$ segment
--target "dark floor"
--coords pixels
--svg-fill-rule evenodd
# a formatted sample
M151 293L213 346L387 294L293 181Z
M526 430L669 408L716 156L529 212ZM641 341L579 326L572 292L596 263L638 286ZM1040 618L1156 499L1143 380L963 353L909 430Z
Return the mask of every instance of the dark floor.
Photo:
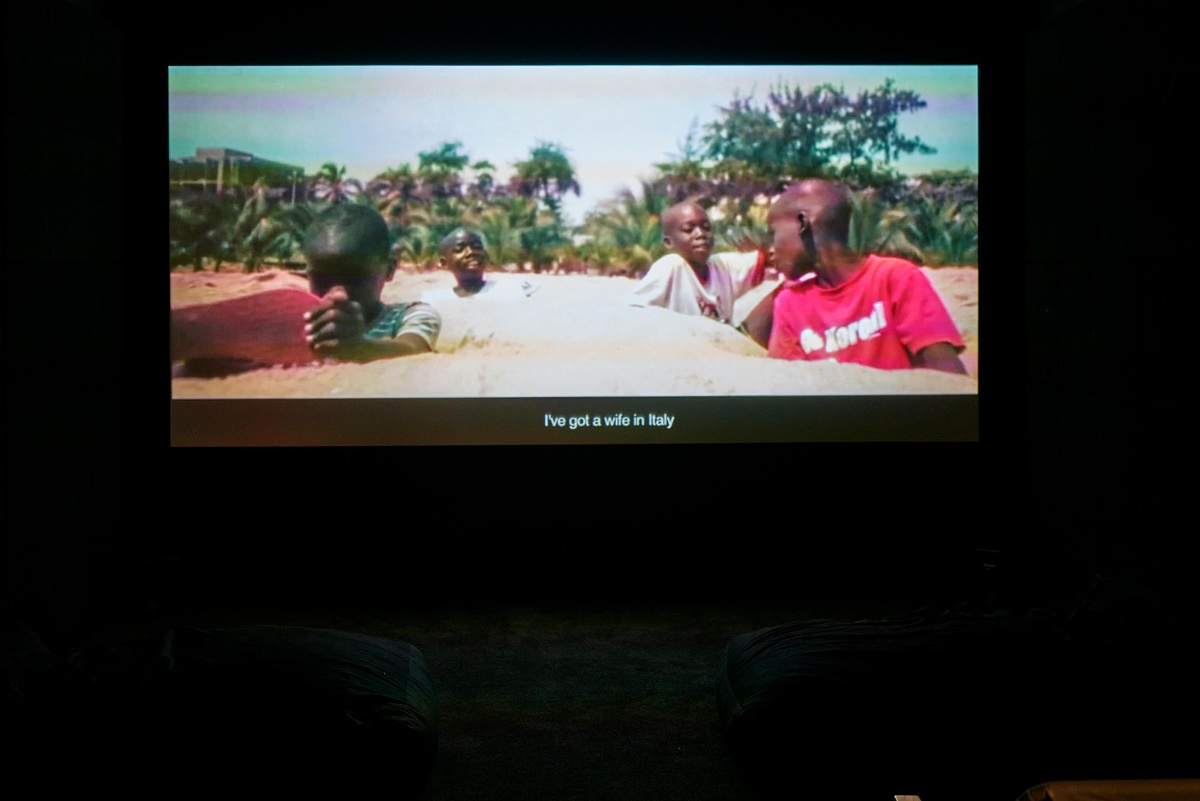
M529 604L506 602L497 605L327 608L259 608L192 610L177 622L205 627L272 624L330 628L398 638L417 646L424 654L438 694L440 739L436 762L425 798L430 801L529 799L722 799L734 801L759 797L737 771L725 751L717 715L714 675L720 653L731 637L744 632L793 620L824 618L857 619L907 609L917 602L819 603L811 602L787 604Z
M737 801L780 797L754 790L726 753L716 706L716 668L723 649L733 636L764 627L798 620L875 618L986 594L989 585L961 558L892 560L890 553L833 560L794 557L760 558L755 571L742 570L693 548L686 557L664 556L635 568L614 557L578 570L578 550L562 555L542 550L541 559L560 566L550 572L512 548L503 567L486 549L450 558L451 547L415 556L401 538L384 559L292 555L262 546L248 554L232 534L196 556L141 558L107 572L92 596L107 599L111 608L94 613L95 636L118 639L177 624L213 628L268 624L325 628L392 637L413 644L423 653L438 696L439 749L425 797L429 801L536 799L672 799ZM76 582L53 591L60 618L73 619L90 606L68 591ZM798 753L796 768L820 772L822 764L807 765ZM49 637L51 647L71 641L60 632ZM895 786L890 794L914 793L914 787ZM912 728L900 727L897 737L915 736ZM608 552L633 553L633 544ZM1036 777L1030 783L1064 777Z

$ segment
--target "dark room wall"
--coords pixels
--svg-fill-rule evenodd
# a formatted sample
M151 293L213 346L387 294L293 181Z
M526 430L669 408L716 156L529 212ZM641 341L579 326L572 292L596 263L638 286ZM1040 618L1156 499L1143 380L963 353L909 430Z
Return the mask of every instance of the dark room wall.
M828 535L831 509L814 509L783 536L771 526L774 505L798 503L786 481L796 448L660 449L648 457L625 450L440 451L430 457L432 479L412 495L411 512L398 521L374 519L342 538L330 534L344 515L278 454L173 456L167 454L163 386L145 371L162 347L133 332L155 319L143 309L166 298L116 277L147 270L129 241L154 199L125 182L140 151L158 147L163 126L145 107L161 83L146 74L162 65L163 44L129 43L129 22L106 4L81 1L5 7L8 199L5 219L5 600L65 632L107 603L137 605L183 557L192 582L232 586L265 565L283 586L303 588L323 570L385 572L384 561L403 563L431 587L449 574L482 596L493 589L538 592L538 577L569 591L581 576L635 569L643 592L669 594L684 586L762 589L711 541L734 543L783 570L780 548L822 588L878 587L908 574L967 593L980 565L975 546L996 544L1005 554L999 565L1021 591L1056 581L1080 587L1097 571L1126 571L1179 587L1192 561L1172 504L1187 495L1183 418L1189 315L1172 284L1188 270L1188 207L1168 191L1187 184L1190 156L1184 110L1197 64L1176 16L1163 4L1128 6L1094 0L1028 5L987 29L1008 35L982 51L984 106L985 155L1027 170L997 191L997 248L1025 267L1024 292L986 286L1024 317L1001 351L1007 389L983 384L982 444L966 459L976 490L958 490L929 537L908 550L881 536L863 546ZM736 508L709 506L682 523L630 515L631 490L660 477L681 486L705 460L714 465L746 465L763 476L761 499ZM251 487L257 480L298 489L295 505L268 506L247 489L215 501L210 487ZM473 505L462 504L446 478L470 470L501 486ZM731 58L795 60L793 49L764 54L757 44L731 50ZM918 475L942 465L942 454L910 449ZM396 453L363 454L365 472L379 471ZM505 473L542 479L536 487L503 488ZM883 59L911 61L920 55L894 45L878 51ZM70 275L79 296L54 295L58 275ZM464 509L463 522L447 527L442 509ZM566 52L567 43L555 38L540 57ZM370 525L396 528L395 537L374 537ZM1001 340L998 308L984 318ZM230 525L230 510L247 508L254 513ZM810 52L829 58L836 46L818 43ZM66 191L83 180L90 193ZM860 570L840 558L857 554Z

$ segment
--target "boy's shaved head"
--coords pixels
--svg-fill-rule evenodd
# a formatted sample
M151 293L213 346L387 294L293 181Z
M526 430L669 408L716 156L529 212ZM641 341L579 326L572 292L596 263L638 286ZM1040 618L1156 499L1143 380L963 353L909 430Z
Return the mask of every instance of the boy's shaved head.
M661 223L664 233L675 228L678 224L679 219L686 211L697 210L707 218L707 212L699 203L693 200L686 200L668 207L661 216Z
M711 222L705 209L698 203L693 200L689 200L673 205L664 211L660 220L664 245L685 259L702 280L707 280L707 261L710 255L714 241Z
M337 204L319 213L306 230L304 248L311 292L322 297L336 287L344 288L350 300L360 304L367 316L372 317L378 313L383 285L393 277L395 265L390 258L390 238L387 226L379 212L369 206L354 204Z
M386 264L390 251L390 238L387 226L382 217L376 210L368 206L355 204L337 204L320 213L309 226L305 233L304 254L310 262L334 259L339 261L360 260L364 263Z
M453 249L462 242L471 237L477 238L482 246L486 248L486 243L481 232L473 228L459 227L443 238L439 244L439 250L444 251Z
M457 285L455 290L459 295L472 294L482 289L485 282L484 274L489 264L489 257L482 234L476 229L465 227L458 227L439 242L441 264L455 274Z
M803 213L811 226L818 242L833 242L845 246L849 240L850 219L852 210L850 191L843 185L820 179L809 179L789 186L775 202L769 213L772 218L782 215L793 216Z

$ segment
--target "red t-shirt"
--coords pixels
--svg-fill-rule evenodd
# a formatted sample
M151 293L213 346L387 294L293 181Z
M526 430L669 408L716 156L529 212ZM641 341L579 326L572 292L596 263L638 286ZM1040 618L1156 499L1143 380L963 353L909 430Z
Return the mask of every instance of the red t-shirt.
M904 259L868 255L862 268L843 284L830 288L817 285L814 274L784 285L775 298L773 324L767 351L772 358L811 360L835 359L882 369L911 369L911 355L934 343L948 342L960 353L964 348L960 333L925 275L918 266Z

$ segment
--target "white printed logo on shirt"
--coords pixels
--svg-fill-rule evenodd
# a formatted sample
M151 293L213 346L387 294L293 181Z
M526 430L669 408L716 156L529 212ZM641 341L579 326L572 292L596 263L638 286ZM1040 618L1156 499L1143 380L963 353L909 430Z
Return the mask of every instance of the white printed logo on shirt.
M823 336L809 328L804 329L799 336L799 343L806 354L823 349L828 353L832 353L855 344L859 341L874 338L886 325L883 301L877 301L874 305L871 314L845 325L828 327Z

